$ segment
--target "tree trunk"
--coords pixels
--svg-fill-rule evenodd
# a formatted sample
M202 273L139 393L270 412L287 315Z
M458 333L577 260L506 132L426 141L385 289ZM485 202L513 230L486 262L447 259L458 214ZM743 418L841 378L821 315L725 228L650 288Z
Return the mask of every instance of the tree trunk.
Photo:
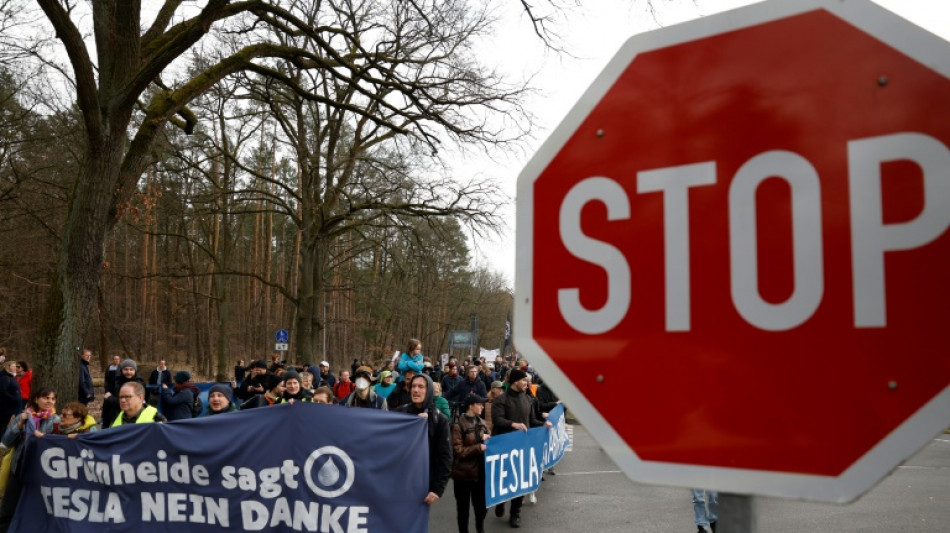
M47 385L55 389L60 404L77 399L79 363L78 352L89 330L102 268L105 236L109 227L114 190L122 158L121 150L125 145L123 133L120 139L107 140L86 149L83 165L74 189L63 233L62 242L36 346L36 380L34 391Z

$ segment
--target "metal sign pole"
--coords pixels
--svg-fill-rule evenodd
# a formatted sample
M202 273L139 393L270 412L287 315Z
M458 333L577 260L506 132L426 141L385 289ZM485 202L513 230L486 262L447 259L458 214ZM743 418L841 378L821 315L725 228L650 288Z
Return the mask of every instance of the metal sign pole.
M753 533L757 528L757 518L753 496L727 493L720 493L718 499L718 513L717 530L730 533Z

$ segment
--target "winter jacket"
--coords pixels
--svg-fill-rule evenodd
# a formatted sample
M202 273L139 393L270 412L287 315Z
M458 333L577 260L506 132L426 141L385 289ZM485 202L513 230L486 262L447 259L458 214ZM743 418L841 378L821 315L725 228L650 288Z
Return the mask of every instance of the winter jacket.
M448 418L436 409L433 404L434 390L431 378L424 374L420 374L427 382L427 392L421 408L410 402L397 408L396 411L411 414L428 413L429 479L429 491L441 497L446 487L452 468L452 444Z
M0 369L0 424L6 425L9 421L11 417L21 412L23 405L21 393L18 383L14 375L4 369Z
M115 392L103 402L102 411L102 417L103 427L108 427L115 419L119 415L121 411L118 404L118 392L124 384L133 381L139 382L145 388L144 381L137 374L130 379L127 378L119 372L116 377L114 382Z
M161 392L162 411L169 421L183 420L193 418L194 415L192 409L195 397L200 394L200 390L196 386L190 382L175 385L174 389L168 388L163 388Z
M89 362L81 359L80 362L80 369L78 389L78 401L85 405L91 402L94 398L94 387L89 367Z
M355 390L355 385L353 381L341 382L343 381L338 381L333 387L334 394L339 401L346 397Z
M492 419L492 434L498 435L516 431L511 425L515 423L523 423L530 427L539 427L545 423L535 417L533 409L533 397L523 392L516 392L512 387L509 390L495 398L492 403L491 415Z
M436 396L433 401L436 408L448 418L451 420L451 408L449 402L444 397L440 396Z
M340 404L348 407L369 408L373 408L381 410L389 411L386 399L377 394L371 387L369 393L365 401L360 398L358 392L355 390L346 396L341 400Z
M424 367L423 356L421 353L417 355L411 355L407 353L402 353L399 358L396 367L398 374L396 381L401 382L404 380L404 375L407 370L412 369L417 374L422 373L423 367Z
M452 428L452 437L454 462L451 477L455 479L468 480L478 480L484 477L484 453L480 446L484 443L483 436L489 434L488 427L480 417L470 417L466 414L459 417L459 421Z
M77 427L67 429L63 427L62 421L56 424L52 432L54 434L65 435L89 433L97 431L98 429L96 421L93 416L87 414L82 423Z
M465 397L474 394L483 398L487 396L487 390L482 380L477 377L473 382L467 377L454 386L453 390L443 393L447 400L455 403L459 403L463 401Z
M37 438L33 434L36 429L45 434L53 432L56 426L60 423L60 419L59 415L54 414L41 421L38 428L32 416L27 419L22 428L18 428L17 418L11 419L0 441L0 445L5 448L15 448L11 466L11 475L15 474L19 469L23 460L23 453L26 447L24 444L29 439Z

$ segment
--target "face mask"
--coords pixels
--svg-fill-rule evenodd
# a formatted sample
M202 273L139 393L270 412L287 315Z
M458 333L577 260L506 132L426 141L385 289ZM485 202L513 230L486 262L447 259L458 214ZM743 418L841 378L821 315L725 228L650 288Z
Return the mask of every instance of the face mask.
M357 378L357 379L355 383L356 384L356 388L360 390L364 390L368 388L370 384L370 382L365 378L361 377Z

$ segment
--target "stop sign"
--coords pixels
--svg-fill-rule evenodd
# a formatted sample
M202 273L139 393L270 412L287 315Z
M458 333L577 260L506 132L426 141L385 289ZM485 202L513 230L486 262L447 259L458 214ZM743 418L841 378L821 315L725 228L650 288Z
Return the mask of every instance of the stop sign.
M848 501L863 493L950 423L950 135L950 51L946 42L865 0L777 0L637 36L626 43L518 177L515 342L624 471L638 481L830 501Z

